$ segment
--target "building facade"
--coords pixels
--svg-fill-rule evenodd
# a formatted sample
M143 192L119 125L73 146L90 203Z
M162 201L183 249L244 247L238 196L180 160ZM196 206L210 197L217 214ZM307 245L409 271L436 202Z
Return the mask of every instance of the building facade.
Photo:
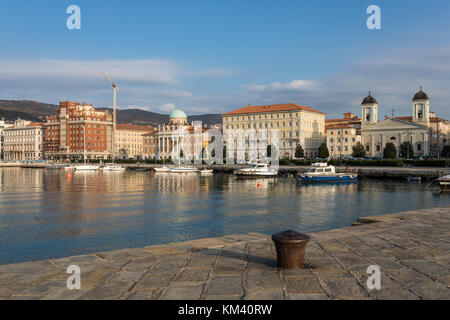
M0 160L4 160L4 129L10 127L11 127L15 124L6 121L4 120L0 120Z
M430 140L431 136L429 107L430 103L428 96L421 90L414 97L412 103L413 114L410 122L395 117L387 118L383 121L378 121L378 103L376 99L369 94L362 102L361 140L366 150L367 156L376 157L382 157L384 149L387 143L393 143L397 150L397 156L399 156L401 144L409 141L412 145L414 151L414 155L407 155L410 157L425 156L430 156Z
M20 119L18 119L13 126L3 129L4 139L4 160L9 161L35 161L44 159L45 126L41 123L34 123Z
M111 158L112 153L113 123L113 117L107 110L103 111L96 110L92 105L82 104L75 102L66 101L60 103L59 109L57 114L46 118L46 124L45 149L46 159L53 160L62 160L66 159L77 160L85 158L88 159L106 159Z
M188 124L187 115L181 110L174 110L169 117L169 123L160 126L152 132L143 135L144 141L144 158L161 160L172 159L173 152L180 152L180 158L185 158L189 154L192 160L194 160L194 153L200 160L202 149L208 147L207 132L207 128L200 125L196 131L195 128L194 123ZM198 146L198 150L195 149L196 145Z
M325 132L325 114L311 108L298 105L291 103L274 105L254 106L252 105L223 114L223 135L225 142L227 138L227 133L239 130L247 131L253 129L258 133L264 130L270 144L273 130L278 130L278 143L279 151L278 153L280 158L294 158L296 148L299 144L304 148L305 157L312 158L318 156L318 150L320 145L326 141ZM235 136L235 146L238 139L244 139L247 151L249 144L248 137L239 137Z
M152 127L144 126L138 126L130 124L116 124L115 141L115 156L121 159L128 159L132 158L137 159L144 159L144 135L152 133L155 131Z
M348 158L352 157L353 148L356 144L361 143L361 138L360 129L353 127L349 125L339 124L334 125L326 125L327 146L329 150L330 157L334 159L339 159Z

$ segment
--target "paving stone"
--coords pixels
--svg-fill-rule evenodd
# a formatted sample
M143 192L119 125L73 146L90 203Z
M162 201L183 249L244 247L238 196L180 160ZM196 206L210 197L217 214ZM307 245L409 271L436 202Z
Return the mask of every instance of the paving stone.
M321 294L325 294L325 292L321 286L320 283L316 277L290 277L285 279L288 294L315 294L319 295Z
M112 282L114 283L104 284L99 286L91 290L89 290L86 294L81 297L82 300L106 300L104 299L113 300L118 300L130 290L134 283L124 282Z
M338 299L369 299L370 297L367 291L361 286L358 283L354 277L349 277L345 277L337 278L321 278L321 282L323 282L326 290L333 298Z
M203 299L208 300L214 300L218 301L229 300L242 300L242 296L238 295L208 295Z
M244 295L244 300L282 300L284 299L284 295L282 290L281 289L275 290L277 289L271 289L266 288L250 293L248 293L245 297Z
M339 262L347 267L352 266L356 266L360 265L365 266L369 266L372 264L371 263L357 255L352 253L347 253L345 254L341 254L335 255L335 257Z
M286 277L309 277L313 276L313 274L310 268L298 268L296 269L286 269L282 270L282 274Z
M203 283L188 284L182 283L174 283L165 290L162 294L160 298L162 300L199 300L201 297L203 291L204 285Z
M175 278L174 282L197 282L201 281L205 282L208 278L210 271L211 270L203 269L186 269L186 268Z
M375 297L375 299L380 300L419 300L420 298L406 289L389 289L387 290L380 290L371 292Z
M161 290L157 289L153 290L136 290L130 293L126 298L126 300L157 300L161 294Z
M164 276L146 275L135 285L135 289L152 289L163 288L169 285L173 277L174 276Z
M330 300L330 297L326 294L311 294L293 293L289 293L287 297L288 300Z
M210 281L208 287L206 291L206 295L243 295L242 278L241 276L213 276Z
M246 288L248 292L252 292L261 290L262 289L282 289L283 285L280 279L278 274L267 274L264 276L247 276L246 283Z

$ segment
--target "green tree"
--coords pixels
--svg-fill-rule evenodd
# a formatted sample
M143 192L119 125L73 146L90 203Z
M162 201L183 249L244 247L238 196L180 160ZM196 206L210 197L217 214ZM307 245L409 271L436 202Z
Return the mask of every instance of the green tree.
M298 145L296 148L295 153L295 157L298 158L303 158L304 156L304 150L301 145Z
M388 159L396 159L397 157L397 151L395 145L392 143L387 143L386 146L383 151L383 158Z
M404 141L400 146L400 157L407 159L408 159L414 156L414 152L412 144L408 141Z
M450 158L450 145L445 145L443 148L442 153L441 151L441 156L444 158Z
M354 147L353 145L352 151L353 149L352 155L353 157L358 158L365 158L366 156L366 152L364 147L359 141Z
M322 143L319 148L318 153L318 157L324 159L329 157L329 151L327 146L326 143Z

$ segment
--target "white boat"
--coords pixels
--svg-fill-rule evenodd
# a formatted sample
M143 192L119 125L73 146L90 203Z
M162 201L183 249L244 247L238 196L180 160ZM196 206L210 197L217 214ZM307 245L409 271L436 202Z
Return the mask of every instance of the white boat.
M306 173L298 174L298 178L299 182L306 183L318 183L341 182L356 182L358 177L357 173L352 173L348 172L344 173L336 173L335 167L326 163L313 163Z
M122 172L126 170L126 169L120 166L116 165L105 165L107 166L102 166L97 170L104 172Z
M210 169L204 169L199 172L203 175L208 175L213 174L214 170Z
M164 166L162 167L156 168L156 167L152 169L157 173L168 173L170 172L170 168L166 166Z
M260 163L256 164L252 164L250 167L236 170L235 169L234 174L238 177L273 177L278 175L278 170L276 169L271 168L269 164L265 164Z
M436 181L439 183L441 190L441 192L448 193L450 193L450 175L448 175L446 176L441 177Z
M99 169L101 167L98 165L90 165L84 164L82 165L75 165L74 168L77 171L95 171Z
M64 166L62 169L62 170L67 171L71 171L75 170L75 167L71 165L66 165L68 166Z
M200 171L196 168L194 167L184 166L180 166L182 167L178 167L170 168L170 172L173 173L197 173Z

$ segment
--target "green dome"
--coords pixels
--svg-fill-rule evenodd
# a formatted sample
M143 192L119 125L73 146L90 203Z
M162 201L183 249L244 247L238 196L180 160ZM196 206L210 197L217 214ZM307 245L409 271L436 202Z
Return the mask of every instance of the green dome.
M173 111L170 114L170 118L187 118L187 115L181 110L178 109Z

